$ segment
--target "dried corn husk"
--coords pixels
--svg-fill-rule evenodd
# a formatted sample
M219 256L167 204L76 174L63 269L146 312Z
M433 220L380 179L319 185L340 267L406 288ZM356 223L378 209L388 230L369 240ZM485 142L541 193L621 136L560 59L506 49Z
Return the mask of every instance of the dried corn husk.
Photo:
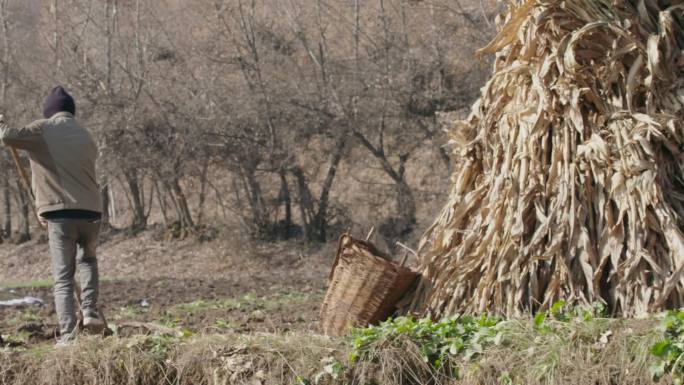
M683 31L684 1L530 0L512 2L499 35L480 53L496 53L493 75L467 120L455 122L449 133L455 167L450 199L420 243L423 276L421 295L424 310L433 317L463 312L514 315L546 308L561 298L572 304L606 303L615 313L631 315L684 305L684 175L682 167L684 84Z

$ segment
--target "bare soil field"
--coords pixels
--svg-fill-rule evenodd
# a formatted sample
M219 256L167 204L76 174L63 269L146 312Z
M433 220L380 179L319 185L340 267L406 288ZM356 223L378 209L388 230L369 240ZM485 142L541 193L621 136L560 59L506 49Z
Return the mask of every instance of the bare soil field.
M116 327L130 323L147 323L199 333L231 333L307 331L316 329L319 305L324 294L327 274L334 252L334 244L313 246L295 241L255 243L226 235L208 242L184 241L164 241L153 230L132 238L119 234L105 234L99 253L101 281L100 305L110 323ZM36 241L16 247L5 246L0 250L0 301L28 297L40 298L45 305L0 307L0 332L6 340L19 344L51 342L55 335L56 323L46 243Z

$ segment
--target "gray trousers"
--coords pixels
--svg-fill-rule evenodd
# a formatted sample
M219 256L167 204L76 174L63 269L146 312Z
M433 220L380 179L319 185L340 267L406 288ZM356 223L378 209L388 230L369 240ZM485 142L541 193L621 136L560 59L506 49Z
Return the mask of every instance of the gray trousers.
M97 241L100 228L100 221L77 219L56 219L48 221L48 233L54 283L54 291L55 303L61 334L65 335L73 332L77 324L76 308L74 296L75 272L78 264L81 290L81 307L84 311L97 309L99 284L98 267L96 253Z

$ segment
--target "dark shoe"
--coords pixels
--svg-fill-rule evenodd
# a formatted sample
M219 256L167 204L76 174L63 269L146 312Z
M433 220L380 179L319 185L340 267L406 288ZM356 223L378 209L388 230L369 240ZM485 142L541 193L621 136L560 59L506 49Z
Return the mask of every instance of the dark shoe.
M86 330L92 333L100 333L105 329L105 324L101 316L97 310L93 309L88 309L83 311L83 325Z

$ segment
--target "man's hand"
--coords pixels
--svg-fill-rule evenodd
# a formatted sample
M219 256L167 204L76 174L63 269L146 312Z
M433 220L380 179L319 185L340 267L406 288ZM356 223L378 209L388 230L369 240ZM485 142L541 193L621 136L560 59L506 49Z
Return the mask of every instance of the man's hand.
M43 229L47 228L47 220L41 216L36 214L38 222Z

